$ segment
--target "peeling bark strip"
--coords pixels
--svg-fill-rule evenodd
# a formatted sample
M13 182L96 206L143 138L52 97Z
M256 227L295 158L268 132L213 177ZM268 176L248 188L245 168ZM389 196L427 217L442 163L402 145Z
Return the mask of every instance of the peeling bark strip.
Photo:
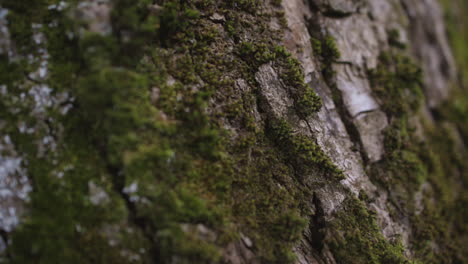
M468 23L455 9L468 10L462 0L449 8L448 28L443 22L443 11L435 0L228 0L46 0L32 1L4 0L0 2L0 262L5 263L371 263L468 263L464 248L467 243L466 206L468 119L468 83L462 74L468 72L465 34L453 34Z

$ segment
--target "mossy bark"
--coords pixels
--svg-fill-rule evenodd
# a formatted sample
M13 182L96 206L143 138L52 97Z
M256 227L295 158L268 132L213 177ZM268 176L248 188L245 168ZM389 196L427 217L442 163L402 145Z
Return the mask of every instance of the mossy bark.
M466 211L468 86L463 74L468 71L465 61L466 34L456 34L456 28L468 23L448 2L446 28L437 2L392 1L248 0L110 0L26 1L2 0L0 10L0 262L15 263L468 263L462 247L466 244ZM436 27L420 26L427 20L435 19ZM446 31L455 55L455 63L447 44ZM462 0L457 8L468 9Z

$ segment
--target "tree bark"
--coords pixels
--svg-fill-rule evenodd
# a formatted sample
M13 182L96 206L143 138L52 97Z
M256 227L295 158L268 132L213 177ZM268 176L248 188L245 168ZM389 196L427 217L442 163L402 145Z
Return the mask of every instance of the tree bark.
M102 0L32 1L1 0L0 13L0 263L460 263L468 263L463 244L468 244L466 235L468 111L467 19L462 15L468 8L464 1L410 0L173 0Z

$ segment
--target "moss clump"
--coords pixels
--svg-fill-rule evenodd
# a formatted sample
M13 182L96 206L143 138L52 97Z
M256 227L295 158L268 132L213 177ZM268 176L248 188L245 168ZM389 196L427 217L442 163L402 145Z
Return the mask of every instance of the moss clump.
M455 90L462 90L465 97L467 92L468 82L467 74L468 70L468 53L466 48L468 36L468 33L466 29L468 24L468 20L463 15L468 9L468 5L465 1L459 0L450 1L448 0L439 0L444 10L444 15L446 26L446 30L458 69L460 73L454 83Z
M457 120L448 118L439 126L426 126L428 140L426 144L419 146L418 156L421 160L420 166L427 170L427 180L432 188L424 191L423 208L420 214L410 214L412 221L412 226L414 230L414 250L418 259L425 263L437 263L444 261L451 263L462 263L466 259L462 253L466 239L457 235L466 231L466 224L462 219L466 216L465 212L459 210L460 206L466 205L466 197L463 193L468 176L466 163L467 153L461 149L459 138L456 133ZM440 247L437 252L433 247L434 243ZM454 122L450 126L448 122Z
M233 7L238 8L242 10L246 11L252 14L256 14L255 13L259 8L261 5L258 1L254 0L235 0L227 2Z
M242 42L238 50L238 54L251 63L250 67L256 70L261 65L270 62L279 70L281 79L287 87L290 95L294 100L296 113L302 118L305 118L318 111L319 111L322 105L321 99L313 90L309 85L305 83L302 69L298 60L292 57L290 53L286 51L284 47L264 44L254 44L250 42Z
M177 2L169 1L164 3L163 10L160 15L160 21L159 36L161 43L165 46L169 46L176 41L182 38L194 38L193 31L189 28L195 20L199 17L199 11L188 6Z
M468 183L468 173L466 145L461 142L468 142L468 128L467 124L468 116L467 86L465 76L466 74L461 73L458 77L452 87L452 97L433 111L437 121L436 125L426 125L429 140L421 150L420 154L429 171L429 180L433 189L426 192L424 202L424 211L414 218L414 227L417 231L416 239L425 243L415 243L418 258L427 263L438 263L442 262L453 263L464 263L468 262L465 252L465 246L468 242L466 236L462 235L467 233L468 229L466 222L468 215L465 209L468 205L468 198L466 190ZM461 49L461 45L467 46L467 43L458 27L467 24L467 20L453 14L447 20L449 33L456 30L457 34L449 34L457 63L461 72L467 72L467 68L463 59L466 55L466 49ZM468 10L465 1L457 1L457 5L464 10ZM436 251L433 247L434 241L441 247ZM459 23L450 20L459 18ZM453 8L447 11L452 12Z
M297 113L301 118L305 118L316 112L318 112L322 106L321 98L317 95L309 85L305 83L302 69L299 62L296 59L292 58L290 54L283 49L277 48L276 52L279 56L280 76L283 81L289 89L290 94L294 100Z
M277 7L281 6L282 0L272 0L272 4L275 6L279 6Z
M422 74L419 68L412 63L410 59L398 54L394 50L380 55L380 63L377 69L370 71L370 80L376 94L381 101L383 108L390 120L390 125L385 132L385 146L386 154L383 161L373 165L373 174L374 180L384 186L392 186L396 209L398 213L393 217L407 216L410 220L413 231L410 240L410 248L414 255L414 259L423 263L438 263L442 262L453 263L463 262L460 252L464 240L455 234L467 229L459 221L463 215L453 210L459 206L466 203L466 198L460 197L455 193L463 193L463 187L459 187L460 182L466 182L466 166L460 161L466 158L456 134L463 135L463 126L455 114L449 114L452 104L433 110L436 120L432 122L427 122L421 117L424 133L423 137L416 135L416 129L413 123L424 98L422 90ZM397 34L389 32L389 43L397 49L405 48L396 42ZM413 201L414 195L418 191L423 193L422 204L416 206ZM426 182L425 188L420 187ZM437 251L433 245L437 245Z
M372 175L375 181L384 186L392 186L398 201L395 206L406 215L414 215L412 196L429 177L431 173L426 160L422 155L423 149L418 140L414 135L414 129L408 118L416 114L424 98L422 90L422 74L420 69L408 58L391 51L380 55L379 59L380 63L375 70L369 71L369 78L374 92L381 102L382 108L389 118L390 124L385 131L384 143L386 152L383 160L372 166Z
M372 86L377 96L381 100L383 109L387 114L392 116L401 117L406 113L418 110L422 102L423 96L422 87L422 71L407 57L390 53L382 53L379 57L379 64L377 68L369 72L369 77Z
M276 46L279 34L275 34L267 27L271 14L258 13L261 3L257 1L165 1L160 8L147 8L153 1L118 0L113 2L111 20L112 34L102 35L87 31L86 21L76 21L68 15L76 6L76 1L68 1L67 13L47 8L50 1L40 1L30 9L17 1L8 1L10 21L27 21L12 25L12 37L20 52L44 48L49 52L48 75L43 84L49 86L55 95L65 91L73 98L66 102L73 106L67 115L62 114L59 107L47 108L48 122L30 116L32 105L15 99L32 84L22 86L24 71L33 72L39 65L29 65L26 60L14 62L2 57L0 67L15 74L2 75L2 83L9 85L7 100L1 100L2 118L8 121L8 132L27 162L28 172L35 184L26 221L12 234L7 254L10 263L170 263L175 259L181 263L215 263L221 261L222 251L228 243L237 241L241 231L254 241L253 252L263 261L270 263L293 263L295 258L292 248L298 242L307 223L310 188L301 178L299 163L290 156L304 151L300 158L318 174L335 172L318 147L305 137L289 136L289 140L296 144L293 152L278 151L278 143L265 136L263 130L255 121L254 110L256 100L254 74L262 63L272 63L277 70L281 71L301 115L305 116L318 110L321 101L304 82L299 64L282 48ZM36 143L51 132L56 136L57 149L41 157ZM39 47L33 46L31 23L47 24L56 20L57 27L42 26L39 30L48 40ZM22 120L43 123L43 129L32 135L19 133L17 123ZM96 187L106 193L107 202L102 204L93 203L90 194ZM221 126L232 123L243 140L238 145ZM246 91L234 93L236 79L246 79L249 87ZM208 19L216 10L227 19L223 26ZM197 228L201 226L212 235L208 240ZM235 50L226 48L237 42ZM21 109L21 113L13 113L12 109Z
M149 15L148 5L150 1L115 1L112 16L113 34L104 36L85 31L79 36L75 30L77 26L66 14L48 9L46 3L41 3L37 11L41 16L35 22L46 23L50 19L57 20L58 27L49 28L44 25L41 29L48 41L44 44L50 54L49 75L43 85L49 85L55 93L66 92L74 96L73 107L68 116L63 116L57 108L47 109L47 113L55 122L48 122L48 130L27 135L18 132L16 119L9 118L13 141L27 161L29 174L34 178L34 189L29 206L30 214L22 225L12 236L8 254L12 263L135 263L168 262L175 256L183 261L210 262L219 260L221 240L205 241L181 229L181 223L203 224L213 230L220 229L218 238L229 232L228 228L222 229L228 214L218 206L223 198L227 200L228 168L224 169L219 155L222 151L219 144L220 132L212 126L204 113L207 97L205 89L193 97L180 82L172 88L165 83L171 66L161 47L168 43L156 42L169 32L181 40L182 51L192 37L199 37L200 46L214 37L209 30L201 36L188 29L188 25L198 16L191 7L168 3L161 11L166 15L159 17ZM56 138L58 147L55 151L42 156L37 155L37 146L33 143L43 139L45 132L60 130L60 138ZM186 99L179 103L173 97L160 107L165 113L152 104L150 94L152 87L161 87L166 98L185 92ZM107 195L109 202L101 205L90 202L90 182L99 186ZM22 92L18 87L24 75L20 74L7 82L11 98ZM8 5L11 16L21 16L23 9ZM192 111L177 122L167 120L177 118L188 106ZM26 45L21 36L14 34L13 39L18 47ZM15 68L16 64L7 60L2 61L2 67ZM17 120L34 119L26 111ZM209 76L207 67L199 70L201 77ZM196 79L186 75L181 81L187 83ZM134 184L139 187L131 193L125 190ZM72 32L80 37L68 38L66 32ZM197 72L193 64L185 73ZM7 105L6 113L19 106ZM131 41L125 40L124 34L132 35ZM31 46L24 49L33 51L37 48ZM73 3L69 3L69 8L74 9Z
M321 60L333 62L341 57L341 54L339 50L333 37L328 35L329 36L326 36L321 40L314 38L311 39L311 44L315 55L319 56Z
M417 154L418 149L411 144L411 135L413 131L408 119L411 113L416 113L424 100L424 96L422 90L422 75L421 70L407 57L389 52L383 53L379 56L379 64L375 70L369 71L369 77L373 91L380 100L383 109L389 118L390 122L390 126L386 129L384 141L386 153L386 157L387 166L396 173L387 180L403 181L409 183L414 183L413 186L418 186L427 178L427 170L421 165L421 161Z
M310 115L319 111L322 105L322 102L320 97L309 87L308 87L302 91L297 100L296 105L297 110L300 116L305 117L310 116Z
M237 145L235 149L237 157L236 161L238 165L233 183L233 194L236 198L233 202L233 214L243 228L243 232L254 241L258 258L263 262L270 263L295 263L295 256L291 248L302 238L302 232L307 225L307 219L308 197L311 197L311 189L300 180L293 168L286 160L284 156L271 146L268 139L257 133L255 141L251 142L247 139L245 143Z
M255 64L253 66L257 67L265 63L272 61L276 58L276 54L274 50L271 49L271 47L264 43L256 44L249 42L244 42L240 44L239 51L239 55Z
M398 244L393 244L385 239L381 233L376 221L374 214L366 209L364 203L354 198L349 198L342 203L342 209L336 214L332 224L334 232L333 237L330 243L335 259L340 263L383 263L387 264L398 263L410 263L404 256L403 247Z
M422 75L421 71L409 58L389 52L380 55L379 60L379 64L376 69L369 71L369 78L374 92L381 103L383 109L389 118L390 122L390 126L384 132L385 137L384 141L386 153L386 157L384 161L389 172L393 175L385 179L385 181L398 182L405 182L416 188L427 178L427 170L418 155L419 148L413 142L412 134L414 130L411 126L409 120L410 113L416 113L424 100L424 96L422 90Z
M334 75L335 74L333 68L332 64L338 60L342 56L336 44L335 40L332 36L328 35L318 38L311 38L311 43L314 54L322 64L322 73L325 79L330 82Z
M407 48L407 46L405 43L401 42L400 36L400 32L396 29L392 29L387 32L388 36L388 42L390 46L403 50Z
M312 172L309 170L319 170L323 173L324 172L329 174L335 178L333 179L340 180L344 178L343 173L333 164L327 156L323 153L318 145L310 139L303 135L295 135L289 124L284 120L271 120L268 125L267 130L271 135L272 139L275 141L279 148L283 150L300 174L306 174Z

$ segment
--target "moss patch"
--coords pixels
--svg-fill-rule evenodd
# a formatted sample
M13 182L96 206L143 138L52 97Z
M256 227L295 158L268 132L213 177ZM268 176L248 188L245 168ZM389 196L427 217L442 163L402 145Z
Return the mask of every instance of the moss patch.
M422 82L422 72L409 58L401 55L389 52L390 53L382 53L379 57L379 66L375 69L370 71L370 80L374 91L382 104L382 108L386 113L392 117L401 117L406 113L418 110L421 105L423 97L423 93L421 88Z
M383 263L387 264L394 263L411 263L403 256L403 247L397 243L393 244L387 241L381 233L376 221L375 215L367 209L364 203L354 198L349 198L343 202L341 210L336 214L336 220L332 221L333 231L333 237L329 242L334 255L335 259L341 263Z
M147 8L153 1L113 1L111 18L112 34L102 35L88 31L86 21L77 21L68 14L76 7L76 1L69 1L66 10L48 9L55 1L41 1L29 6L13 1L7 1L12 38L21 56L43 47L49 52L48 77L42 82L51 88L53 95L65 92L71 97L64 103L73 107L63 116L60 106L46 108L47 120L38 120L31 114L32 102L21 102L16 99L35 84L24 80L25 73L34 71L39 66L24 59L14 61L2 56L0 68L12 73L1 77L9 92L1 102L2 115L9 123L2 131L11 134L19 152L23 153L29 174L34 184L28 214L23 223L11 236L11 244L6 254L10 263L171 263L175 258L180 263L212 263L221 261L224 247L238 240L241 231L254 241L253 251L260 260L269 263L291 263L295 258L292 249L307 224L307 206L310 190L298 175L302 166L309 166L316 174L337 172L315 143L304 137L292 136L292 130L272 137L264 136L267 128L255 123L252 110L257 99L254 75L259 65L270 62L274 64L294 98L298 114L306 117L319 109L321 100L304 82L299 64L282 47L278 47L279 35L268 28L268 20L280 10L263 11L259 1L165 1L152 8ZM36 142L52 132L58 148L40 156ZM39 122L43 129L31 134L21 133L16 125L25 119L31 126ZM46 42L38 46L32 40L31 23L44 24L36 30L45 35ZM241 140L236 143L222 127L223 121L235 125ZM235 93L235 79L246 79L250 91ZM97 189L107 196L102 204L93 202L92 193ZM192 228L201 225L212 235L208 238ZM225 17L225 21L211 21L214 11ZM282 137L295 144L293 150L286 150ZM299 162L291 157L304 150Z
M466 180L465 165L459 162L466 155L455 135L459 132L454 132L450 127L457 127L458 121L449 116L445 116L432 122L425 121L422 115L418 115L421 104L424 100L422 90L421 71L407 58L403 57L394 51L380 55L380 65L374 70L370 71L370 79L374 91L382 103L382 108L386 113L390 121L390 125L385 132L385 147L386 153L383 161L373 165L372 172L375 181L391 191L391 199L398 211L393 217L401 217L401 213L410 218L413 234L410 238L410 248L414 253L414 259L426 263L435 263L444 262L456 263L460 261L461 251L463 238L455 236L456 230L465 230L458 222L461 216L457 213L449 211L460 205L465 198L455 194L464 192L458 184ZM423 122L423 136L417 134L415 124L416 116ZM423 195L422 204L417 205L413 196L419 191ZM429 183L432 188L428 190L421 187L423 183Z

